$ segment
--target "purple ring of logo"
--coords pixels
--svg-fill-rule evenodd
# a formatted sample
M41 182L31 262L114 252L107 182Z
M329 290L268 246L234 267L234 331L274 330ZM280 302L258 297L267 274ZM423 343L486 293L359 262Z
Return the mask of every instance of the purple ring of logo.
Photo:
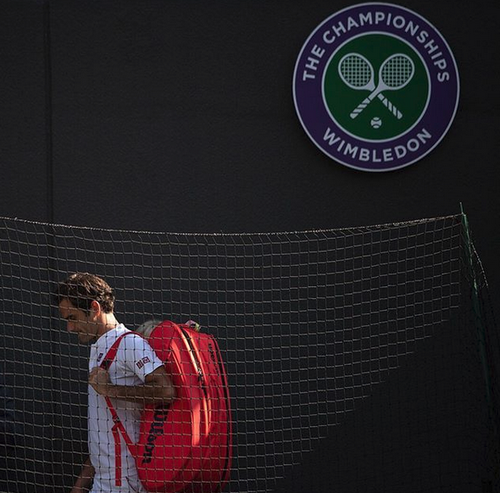
M316 146L333 159L349 167L367 171L388 171L401 168L414 163L429 153L438 145L449 129L456 113L459 97L459 81L457 65L448 44L438 31L423 17L403 7L384 3L366 3L347 8L334 14L321 23L307 39L298 57L293 78L293 93L296 111L304 129ZM332 54L349 39L373 32L392 35L407 42L423 59L429 72L431 83L429 103L416 126L408 132L402 134L387 142L370 142L352 137L334 122L324 104L322 83L323 75ZM359 155L365 159L334 149L324 135L328 130L344 141L363 150ZM365 18L365 26L358 21Z

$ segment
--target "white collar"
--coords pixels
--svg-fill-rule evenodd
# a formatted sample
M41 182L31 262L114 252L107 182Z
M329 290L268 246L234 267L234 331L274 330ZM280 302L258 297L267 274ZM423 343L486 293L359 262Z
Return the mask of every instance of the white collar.
M92 345L92 347L109 348L116 340L122 333L130 331L124 325L120 323L114 328L109 330L100 336Z

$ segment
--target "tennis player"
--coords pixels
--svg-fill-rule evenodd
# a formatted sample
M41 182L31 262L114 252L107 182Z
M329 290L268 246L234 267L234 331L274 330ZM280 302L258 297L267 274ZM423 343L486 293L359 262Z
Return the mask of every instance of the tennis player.
M61 316L67 321L67 330L78 335L79 342L91 343L89 368L88 431L89 456L70 493L88 492L91 487L91 493L120 493L145 492L138 477L135 461L120 434L113 434L113 420L104 397L109 397L129 436L137 443L139 437L140 417L145 403L155 402L168 404L175 398L175 389L161 362L144 338L134 334L123 337L119 344L116 356L108 370L101 368L100 363L116 340L123 334L131 331L117 321L113 311L115 298L113 291L103 279L88 273L74 273L58 286L56 297Z

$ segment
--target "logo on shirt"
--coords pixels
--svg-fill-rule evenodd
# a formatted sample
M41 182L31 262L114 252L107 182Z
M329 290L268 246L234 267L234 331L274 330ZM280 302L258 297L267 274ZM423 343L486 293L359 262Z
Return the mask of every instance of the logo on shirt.
M137 367L140 369L141 369L146 365L144 364L150 363L150 360L147 356L136 362Z
M454 57L445 39L425 18L403 7L384 3L367 3L352 6L334 14L317 27L305 43L299 55L294 72L293 88L296 111L304 129L316 146L327 155L349 167L366 171L387 171L408 166L431 152L441 141L451 125L458 107L459 89L458 71Z
M104 355L105 354L101 352L101 354L100 352L97 358L97 362L99 362L102 358Z

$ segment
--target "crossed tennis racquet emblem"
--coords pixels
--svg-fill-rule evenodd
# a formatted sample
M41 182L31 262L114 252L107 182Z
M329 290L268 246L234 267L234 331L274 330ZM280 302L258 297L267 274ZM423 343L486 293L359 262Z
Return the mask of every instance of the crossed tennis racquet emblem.
M378 76L378 84L375 86L375 73L372 64L362 55L358 53L349 53L342 57L338 65L339 74L343 82L352 89L370 91L369 95L350 113L350 117L354 119L361 114L370 103L377 97L397 119L401 119L403 115L399 109L383 94L383 92L400 90L408 84L414 76L415 70L414 64L410 57L401 53L397 53L390 56L381 64Z

